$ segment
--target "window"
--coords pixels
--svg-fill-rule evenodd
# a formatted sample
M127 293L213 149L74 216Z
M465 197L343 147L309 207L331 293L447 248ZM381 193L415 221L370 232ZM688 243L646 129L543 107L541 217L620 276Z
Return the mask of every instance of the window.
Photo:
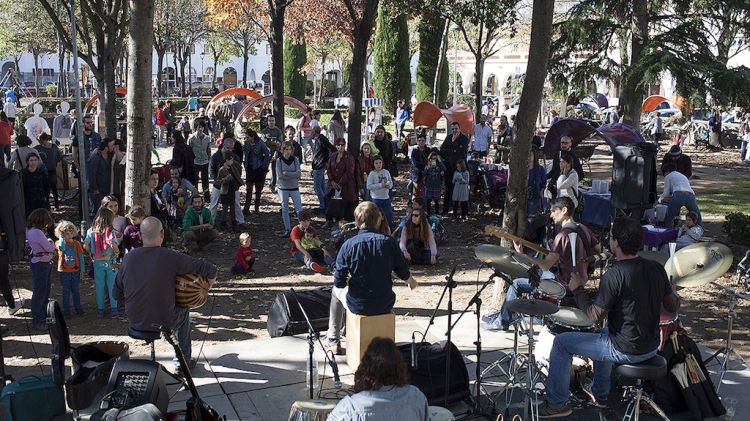
M39 75L42 76L47 76L54 77L55 73L54 69L50 68L42 68L37 70L39 70ZM36 71L37 69L32 69L32 75L36 77Z

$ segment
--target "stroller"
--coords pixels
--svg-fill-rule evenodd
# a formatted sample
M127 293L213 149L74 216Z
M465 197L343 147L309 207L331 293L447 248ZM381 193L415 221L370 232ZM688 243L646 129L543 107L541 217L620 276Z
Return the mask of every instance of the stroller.
M482 215L488 210L493 209L497 209L501 210L504 208L508 175L506 171L502 170L495 170L489 169L484 166L480 166L478 171L477 184L474 201L477 206L477 214Z

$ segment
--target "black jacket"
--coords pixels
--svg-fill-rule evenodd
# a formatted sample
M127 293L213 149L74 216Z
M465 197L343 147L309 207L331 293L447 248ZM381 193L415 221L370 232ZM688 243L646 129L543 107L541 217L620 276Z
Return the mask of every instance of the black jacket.
M313 139L311 141L315 143L313 143L314 153L312 165L312 170L317 170L326 169L329 158L332 153L336 151L335 147L334 147L327 138L321 134L317 140Z
M209 165L209 173L211 178L215 180L218 174L218 171L221 167L223 163L223 158L222 149L220 149L212 155L211 154ZM235 162L242 162L240 158L233 153L233 158Z
M24 169L21 174L23 186L23 191L26 214L30 214L34 210L39 208L50 209L48 198L50 191L49 178L45 168L41 167L32 173L28 169Z
M24 259L25 236L25 209L23 197L23 192L20 174L16 171L0 166L0 197L4 198L0 202L0 264L6 264L20 261Z
M440 154L446 166L446 174L451 174L455 171L457 163L461 160L466 160L469 144L469 139L462 132L455 141L451 141L452 137L450 134L443 142L440 148Z

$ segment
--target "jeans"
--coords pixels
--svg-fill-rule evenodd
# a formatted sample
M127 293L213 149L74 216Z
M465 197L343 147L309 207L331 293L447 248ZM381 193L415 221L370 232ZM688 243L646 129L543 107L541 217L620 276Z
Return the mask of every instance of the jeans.
M202 192L204 193L209 190L209 164L208 163L204 164L194 164L195 172L195 176L196 180L200 179L202 187ZM196 185L196 191L197 189L197 183Z
M10 285L9 274L9 263L0 263L0 291L10 310L15 308L15 298L12 289Z
M60 281L62 288L62 299L63 309L66 313L71 310L70 304L71 298L72 296L73 306L76 310L81 310L80 291L79 292L80 282L80 272L59 272Z
M349 310L346 301L346 296L348 292L348 287L340 288L334 286L332 292L331 302L329 310L329 328L326 337L328 339L339 340L341 335L341 330L345 315L345 310Z
M393 217L393 210L391 202L391 198L386 199L372 199L372 202L378 206L383 212L389 225L392 223Z
M105 308L105 297L109 295L110 304L113 311L117 311L117 300L113 297L112 292L117 272L117 270L110 267L111 260L107 259L108 260L93 260L94 273L94 277L96 293L97 309L101 312L103 312Z
M201 248L210 243L217 238L218 234L216 230L212 229L204 231L185 231L183 234L183 244L190 249Z
M702 226L702 217L696 201L695 195L688 192L677 191L673 193L672 197L668 205L665 220L668 224L672 223L673 219L679 215L682 206L685 206L688 210L696 213L698 217L697 224Z
M190 310L187 308L175 306L175 324L174 331L178 345L184 356L187 363L189 364L192 354L192 349L191 334L190 330L191 326L190 319ZM176 357L172 360L175 362L175 367L179 367L179 363Z
M296 260L304 264L306 264L304 255L301 251L297 251L294 256ZM325 264L328 266L332 266L335 262L335 260L331 257L325 254L324 258Z
M165 136L166 134L166 129L167 131L166 125L157 125L156 128L156 137L154 147L159 146L164 143Z
M282 214L282 218L286 232L291 230L290 212L289 214L288 202L291 197L296 214L298 218L302 211L301 196L299 190L283 190L279 189L278 192L280 199L281 208Z
M450 170L446 170L444 178L444 195L443 214L448 214L451 206L452 201L453 183L453 175L454 171ZM435 212L438 212L437 208Z
M325 183L326 185L325 176L325 172L324 168L319 170L312 170L313 181L313 185L314 191L319 201L319 209L325 209Z
M514 280L506 293L502 306L501 305L500 319L502 327L510 326L513 316L509 309L507 307L508 302L515 299L522 294L527 293L531 293L533 289L527 278L519 278Z
M32 319L32 323L34 327L46 326L46 308L49 297L51 285L51 281L52 263L48 262L30 263L32 275L32 301L31 305Z
M608 333L608 329L604 328L599 333L570 332L562 333L555 337L550 356L548 377L546 383L547 400L550 405L556 407L561 407L568 401L569 391L569 381L573 355L588 357L594 361L594 375L592 387L593 394L598 397L608 396L611 388L610 380L613 363L638 363L646 360L656 355L657 350L639 355L632 355L623 353L614 348Z
M211 191L209 209L211 213L213 223L216 225L216 221L217 209L219 202L220 194L220 190L214 187L211 187ZM240 203L240 195L239 191L235 191L234 209L235 221L239 224L244 224L245 220Z
M56 170L49 170L48 168L47 172L48 176L48 180L50 187L51 192L54 200L54 204L56 208L59 206L59 195L57 187L57 175Z

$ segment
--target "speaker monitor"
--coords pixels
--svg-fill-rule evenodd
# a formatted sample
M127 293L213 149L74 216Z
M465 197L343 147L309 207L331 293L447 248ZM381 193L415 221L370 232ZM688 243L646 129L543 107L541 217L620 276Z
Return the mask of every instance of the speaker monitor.
M611 203L614 208L625 210L650 208L656 201L656 181L657 177L656 168L656 146L651 143L642 142L635 144L625 144L616 146L613 153L613 166L611 196Z
M166 413L169 402L169 398L165 380L166 374L163 368L159 363L149 360L118 360L114 366L108 382L105 400L109 400L107 407L125 409L137 407L149 403L154 404L162 413Z

